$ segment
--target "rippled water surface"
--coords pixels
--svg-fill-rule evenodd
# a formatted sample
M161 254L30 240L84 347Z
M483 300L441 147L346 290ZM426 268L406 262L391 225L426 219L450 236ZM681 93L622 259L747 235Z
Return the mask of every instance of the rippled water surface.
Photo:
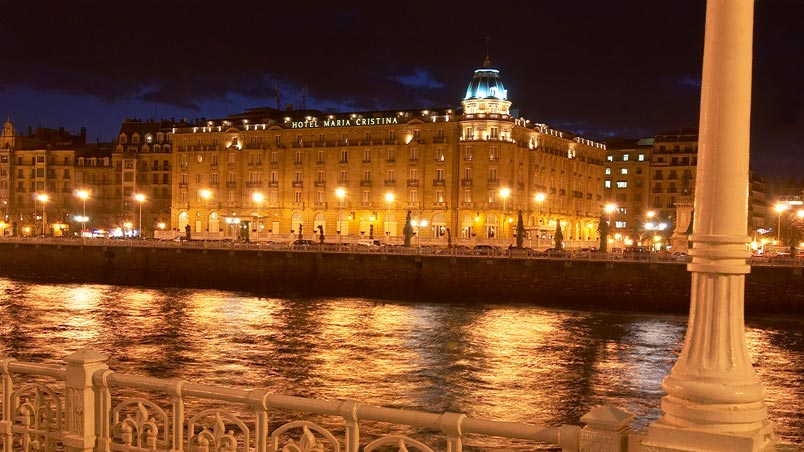
M60 363L66 354L80 348L92 348L110 356L109 365L114 371L166 378L182 378L193 382L242 387L264 387L274 393L331 399L352 399L369 404L437 412L454 411L485 419L552 424L579 424L579 417L596 405L613 404L636 415L634 428L643 428L660 416L661 381L669 371L683 343L687 317L545 309L531 305L411 303L342 298L268 299L238 293L203 290L138 288L96 285L54 285L0 279L0 354L26 361ZM770 415L778 436L787 441L801 443L804 432L800 416L804 411L804 318L748 318L747 337L756 369L767 390Z

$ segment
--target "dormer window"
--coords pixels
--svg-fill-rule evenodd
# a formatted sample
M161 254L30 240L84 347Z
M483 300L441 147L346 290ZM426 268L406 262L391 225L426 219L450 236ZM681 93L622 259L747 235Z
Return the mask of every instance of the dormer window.
M148 143L152 143L153 139L152 135L148 134L147 134L145 138L147 144Z
M119 142L122 144L126 144L127 142L127 136L125 134L121 134L119 138Z
M138 134L134 134L132 137L132 143L134 144L138 144L139 142L139 136Z

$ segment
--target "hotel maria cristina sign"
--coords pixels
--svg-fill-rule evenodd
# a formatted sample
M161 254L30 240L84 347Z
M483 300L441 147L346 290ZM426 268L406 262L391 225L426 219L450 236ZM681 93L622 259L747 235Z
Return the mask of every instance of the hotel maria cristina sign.
M398 118L394 116L392 117L366 118L329 119L326 119L322 121L315 119L300 121L291 121L291 128L295 129L308 128L331 127L365 126L386 125L393 125L398 124Z

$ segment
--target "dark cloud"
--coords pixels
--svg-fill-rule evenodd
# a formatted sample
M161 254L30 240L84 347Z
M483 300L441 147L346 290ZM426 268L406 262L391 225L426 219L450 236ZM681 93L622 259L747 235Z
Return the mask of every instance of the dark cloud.
M507 86L514 107L529 119L601 139L615 135L643 135L698 124L705 1L681 0L669 4L642 1L604 2L585 0L570 2L513 1L478 10L465 2L409 2L404 4L296 2L242 2L215 5L154 1L130 3L77 0L7 3L0 18L3 34L0 91L8 94L22 89L100 99L107 105L171 113L215 117L258 106L276 106L277 90L282 108L289 103L330 111L457 106L473 73L488 52ZM757 1L756 6L752 154L764 162L799 159L804 101L804 37L799 24L804 21L804 3L799 0ZM13 116L36 107L31 105L0 105ZM115 130L102 132L113 137Z

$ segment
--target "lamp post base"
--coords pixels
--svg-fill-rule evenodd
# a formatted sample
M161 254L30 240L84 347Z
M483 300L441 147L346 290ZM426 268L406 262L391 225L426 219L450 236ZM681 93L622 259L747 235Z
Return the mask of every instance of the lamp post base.
M773 433L773 424L764 420L760 428L749 431L731 432L706 429L699 426L685 427L670 424L664 419L660 419L649 426L646 438L642 442L642 450L654 452L695 452L699 451L716 452L762 452L775 450L776 442Z

